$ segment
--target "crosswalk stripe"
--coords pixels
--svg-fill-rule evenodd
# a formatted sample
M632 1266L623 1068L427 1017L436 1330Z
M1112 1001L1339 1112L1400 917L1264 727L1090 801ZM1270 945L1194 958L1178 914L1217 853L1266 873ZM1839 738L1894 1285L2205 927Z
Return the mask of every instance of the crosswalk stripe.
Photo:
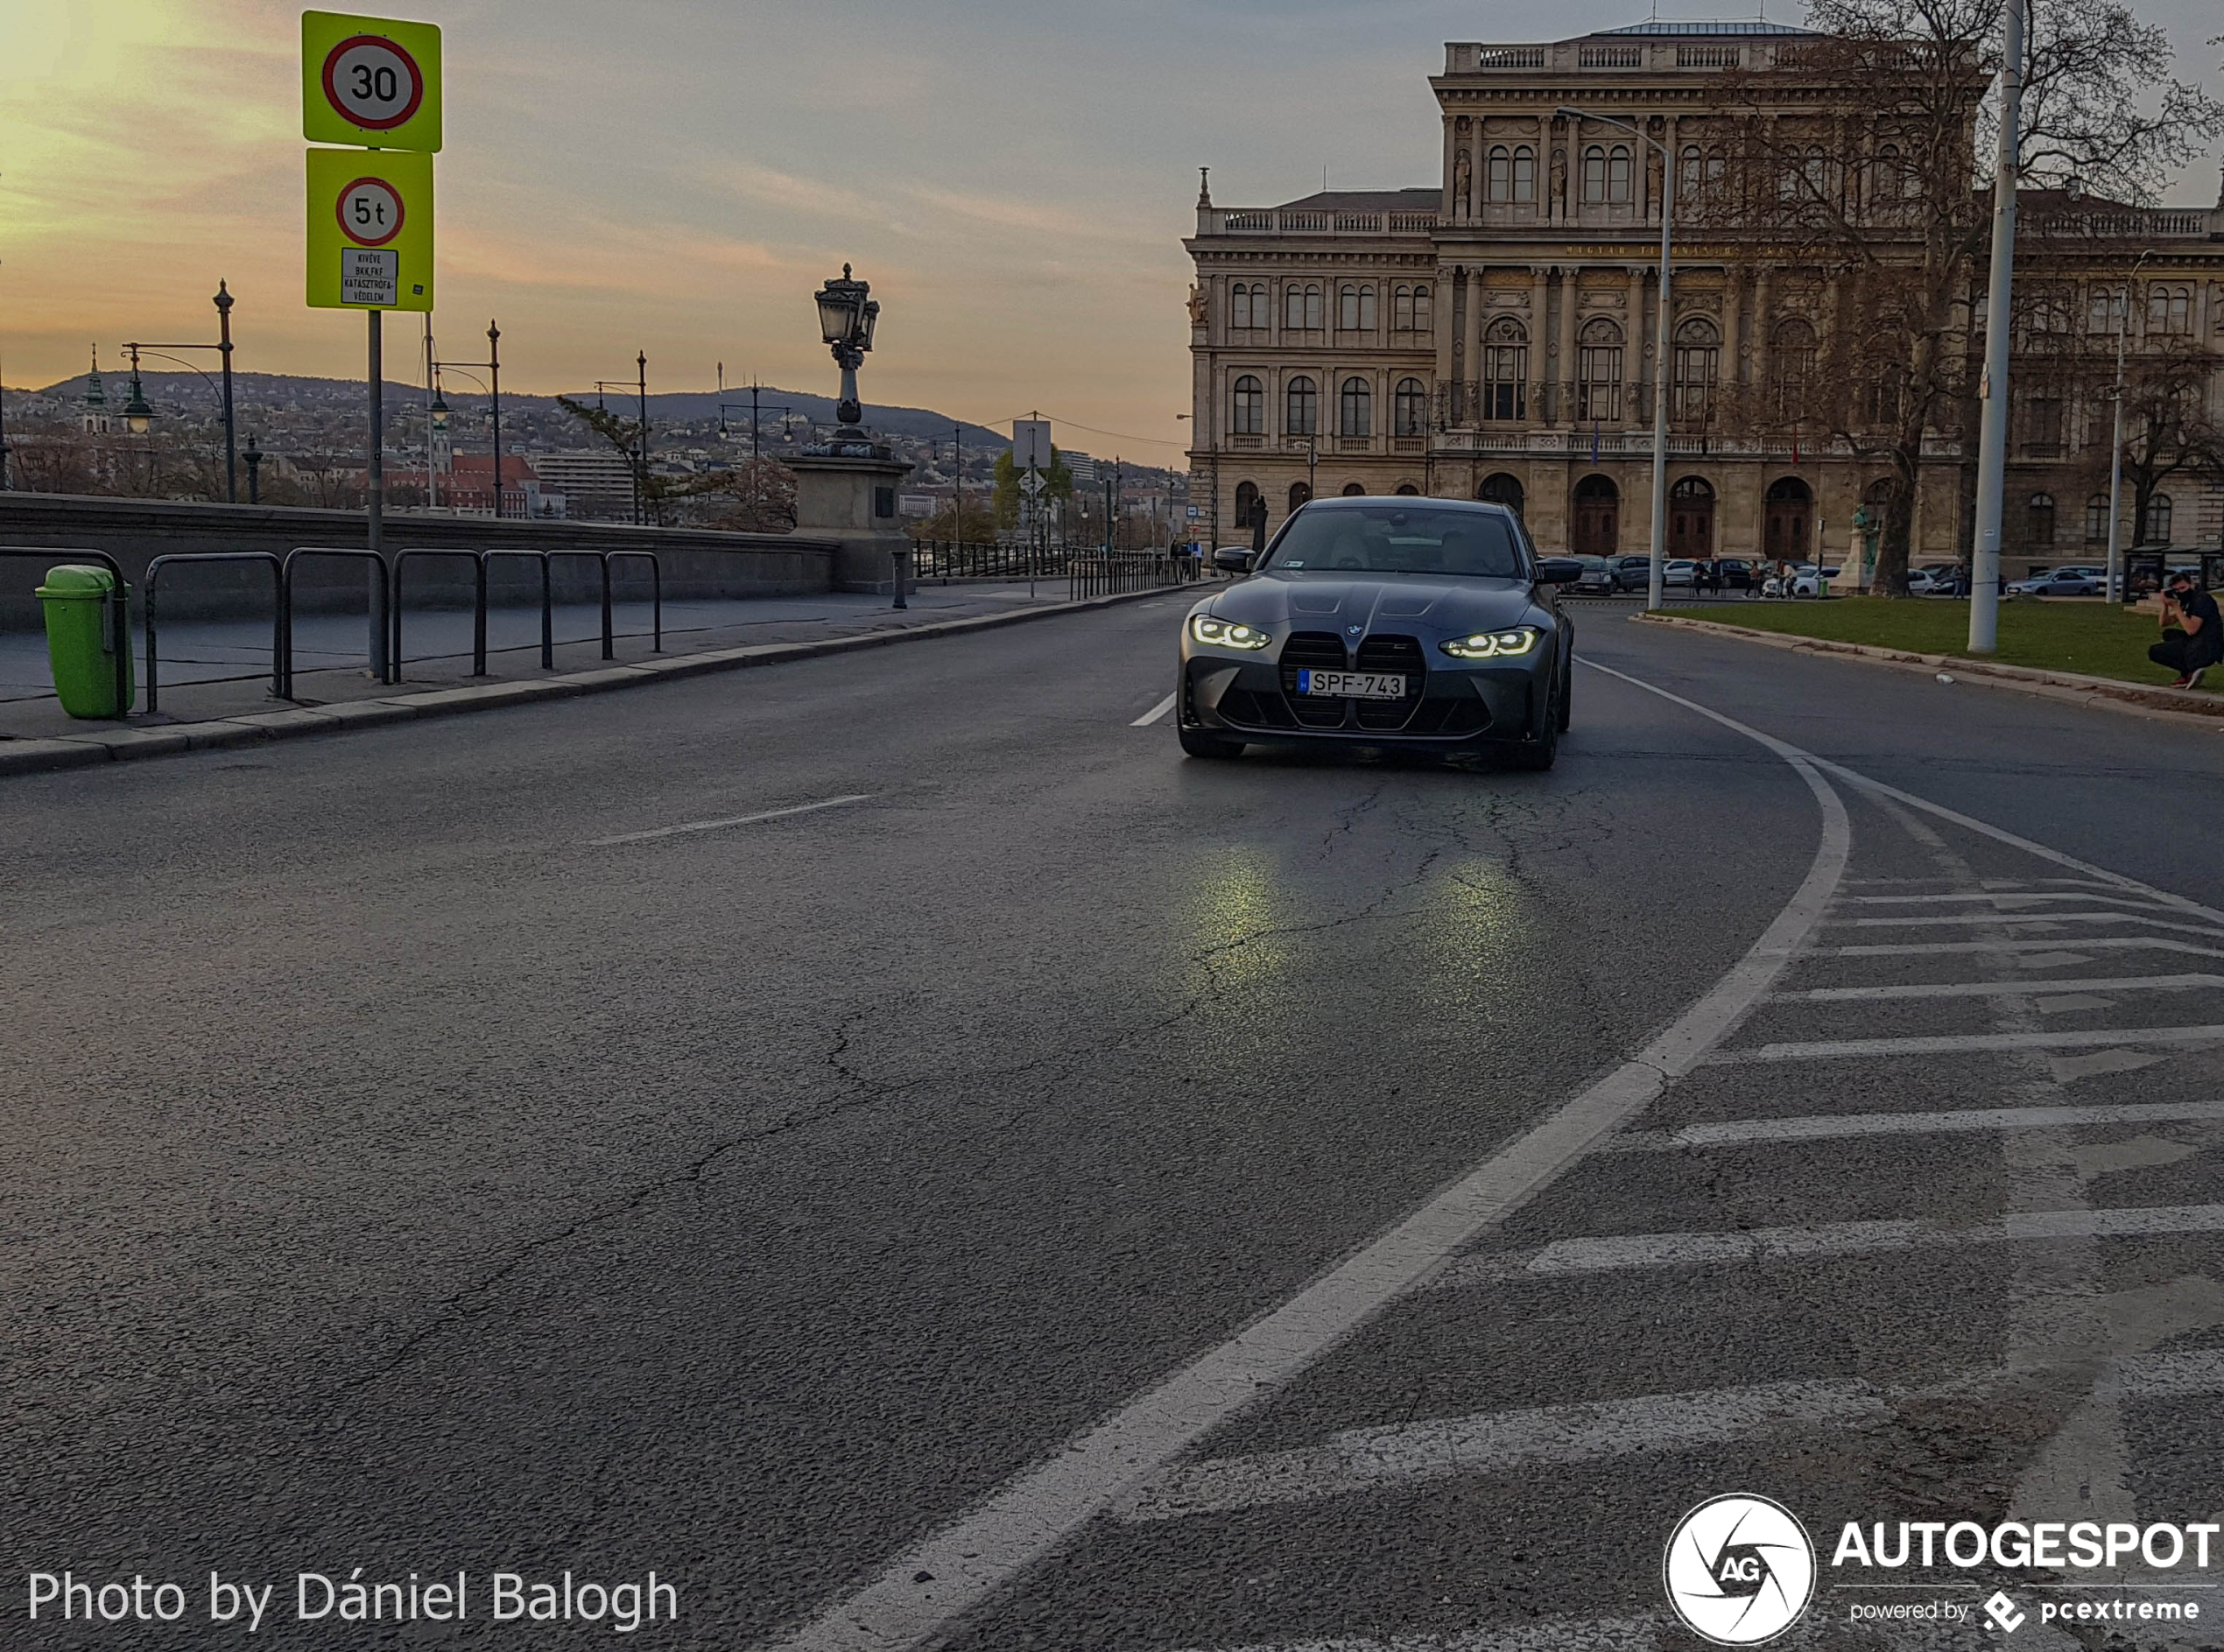
M1195 1461L1172 1467L1113 1507L1112 1516L1125 1523L1143 1523L1383 1490L1466 1475L1496 1473L1539 1464L1565 1464L1707 1445L1761 1435L1865 1422L1890 1414L1892 1397L1863 1381L1833 1379L1797 1381L1430 1419L1342 1431L1317 1445ZM2224 1348L2128 1357L2114 1366L2118 1388L2127 1398L2163 1401L2224 1395ZM1331 1641L1313 1644L1332 1648L1352 1643Z
M1849 945L1812 948L1805 956L1819 958L1892 957L1991 953L2043 953L2053 952L2067 941L2086 951L2113 950L2165 951L2199 956L2224 957L2224 948L2212 948L2164 937L2088 937L2032 938L2032 939Z
M1880 1135L1998 1131L2224 1120L2224 1100L2175 1103L2100 1104L2086 1106L2016 1107L1932 1111L1743 1119L1689 1125L1666 1131L1625 1134L1610 1145L1609 1151L1627 1153Z
M1910 985L1837 987L1782 991L1770 995L1773 1002L1831 1002L1962 997L2026 996L2073 992L2190 990L2204 988L2224 988L2224 975L2204 974L2097 979L1966 982Z
M1974 925L2053 925L2083 924L2125 924L2224 938L2224 931L2211 925L2179 923L2133 912L2131 911L2020 913L1986 912L1917 916L1869 917L1830 919L1830 926L1867 928Z
M1892 1057L2112 1045L2197 1044L2224 1041L2224 1025L2189 1026L1908 1037L1796 1043L1770 1043L1757 1048L1718 1051L1706 1058L1705 1065L1742 1065L1826 1059Z
M2013 1213L1983 1223L1954 1224L1919 1219L1861 1220L1736 1231L1665 1233L1579 1238L1552 1241L1529 1256L1486 1255L1467 1257L1445 1269L1436 1283L1444 1289L1514 1278L1831 1257L1925 1248L1954 1248L2006 1243L2224 1232L2224 1203L2192 1206L2094 1208Z
M2101 903L2155 910L2159 903L2152 901L2098 892L1981 890L1967 892L1854 896L1843 897L1841 903L1865 905L1938 903L1964 901L1986 901L2002 904L2052 902Z
M1826 1380L1783 1382L1453 1417L1344 1431L1321 1445L1197 1462L1170 1470L1112 1510L1119 1521L1142 1522L1321 1497L1453 1476L1714 1445L1757 1433L1881 1417L1887 1409L1881 1393L1864 1381Z

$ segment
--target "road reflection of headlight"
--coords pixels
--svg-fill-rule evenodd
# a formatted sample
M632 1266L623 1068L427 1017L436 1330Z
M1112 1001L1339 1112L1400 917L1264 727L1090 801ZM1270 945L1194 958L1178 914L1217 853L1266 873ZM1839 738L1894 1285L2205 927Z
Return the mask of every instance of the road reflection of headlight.
M1197 615L1191 618L1190 628L1192 638L1203 644L1243 650L1256 650L1268 647L1272 638L1264 631L1245 624L1225 621L1208 615Z
M1444 640L1438 644L1444 652L1462 659L1480 659L1522 656L1533 650L1541 634L1536 627L1519 627L1505 630L1472 635L1465 637Z

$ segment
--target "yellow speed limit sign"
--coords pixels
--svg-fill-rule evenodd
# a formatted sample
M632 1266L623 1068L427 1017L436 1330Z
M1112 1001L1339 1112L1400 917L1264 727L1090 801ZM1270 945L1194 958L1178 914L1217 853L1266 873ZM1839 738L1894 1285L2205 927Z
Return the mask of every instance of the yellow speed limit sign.
M440 30L434 25L309 10L302 17L303 136L310 142L433 152L442 148Z
M429 312L434 306L433 165L430 154L386 151L310 149L307 154L306 303L312 307L371 308Z

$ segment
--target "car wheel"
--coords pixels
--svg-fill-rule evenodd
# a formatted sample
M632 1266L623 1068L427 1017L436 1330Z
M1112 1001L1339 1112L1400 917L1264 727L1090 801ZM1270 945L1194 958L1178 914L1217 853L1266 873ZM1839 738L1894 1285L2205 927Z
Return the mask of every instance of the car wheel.
M1547 770L1554 767L1561 729L1566 726L1563 714L1567 706L1566 684L1564 679L1553 709L1547 711L1538 739L1510 748L1509 754L1510 766L1519 770L1535 771Z
M1180 747L1187 756L1199 758L1225 760L1239 757L1242 750L1242 742L1224 739L1200 731L1181 728L1178 732Z

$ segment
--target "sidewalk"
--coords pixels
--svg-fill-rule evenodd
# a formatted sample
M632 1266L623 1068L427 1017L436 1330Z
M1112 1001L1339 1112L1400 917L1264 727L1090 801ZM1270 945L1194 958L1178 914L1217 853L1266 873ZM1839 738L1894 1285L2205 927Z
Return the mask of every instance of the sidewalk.
M314 706L389 698L411 692L540 679L540 609L536 606L489 610L488 676L473 678L469 609L405 609L404 615L404 667L399 685L381 685L367 674L367 621L362 615L299 615L294 622L294 706ZM1026 583L927 586L913 589L903 611L886 595L835 594L753 599L668 600L664 606L664 657L762 643L821 642L1065 603L1068 587L1064 576L1039 580L1031 600ZM270 686L271 624L267 620L165 621L159 629L159 713L145 714L144 635L135 629L133 644L139 708L130 726L149 728L283 709ZM53 697L46 640L39 632L0 632L0 741L55 738L117 725L90 723L67 717ZM600 604L559 604L554 610L555 673L588 671L602 666ZM613 604L614 664L653 663L651 604L630 601Z

